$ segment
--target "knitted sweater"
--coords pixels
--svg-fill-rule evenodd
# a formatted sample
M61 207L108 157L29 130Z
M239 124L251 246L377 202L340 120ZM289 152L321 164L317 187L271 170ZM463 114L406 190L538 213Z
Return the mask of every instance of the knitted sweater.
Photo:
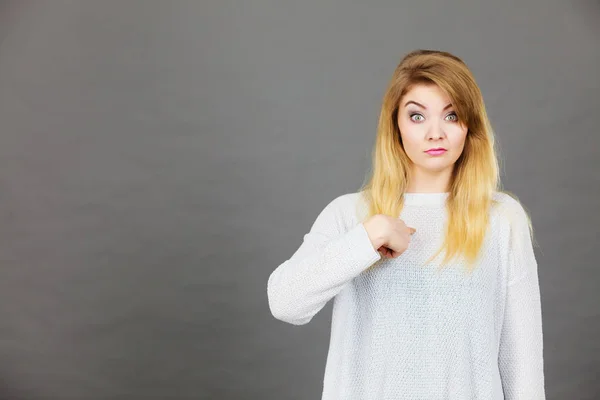
M366 209L359 192L337 196L321 211L295 253L272 272L268 278L267 292L270 311L276 319L295 325L307 324L329 300L334 299L329 347L323 382L322 400L497 400L504 399L533 400L545 399L542 318L538 272L525 212L520 203L505 193L495 191L490 212L490 226L483 245L481 257L473 274L468 276L459 260L438 271L436 267L444 253L431 263L421 266L441 246L447 213L444 205L449 193L404 193L405 202L400 217L408 226L416 228L407 250L395 259L383 258L372 245L357 211Z

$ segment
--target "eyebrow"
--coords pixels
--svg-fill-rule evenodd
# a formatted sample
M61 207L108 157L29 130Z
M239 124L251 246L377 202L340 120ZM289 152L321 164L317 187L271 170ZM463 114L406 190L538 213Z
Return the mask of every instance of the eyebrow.
M412 103L424 109L428 109L425 106L417 102L410 100L404 104L405 108L408 104ZM443 110L445 110L451 107L452 105L452 103L451 103L447 105L446 105Z

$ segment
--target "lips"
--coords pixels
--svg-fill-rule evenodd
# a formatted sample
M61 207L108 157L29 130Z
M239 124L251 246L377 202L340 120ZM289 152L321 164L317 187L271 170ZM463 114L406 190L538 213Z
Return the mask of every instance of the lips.
M447 150L443 148L434 148L426 151L427 154L432 155L439 155L444 154Z

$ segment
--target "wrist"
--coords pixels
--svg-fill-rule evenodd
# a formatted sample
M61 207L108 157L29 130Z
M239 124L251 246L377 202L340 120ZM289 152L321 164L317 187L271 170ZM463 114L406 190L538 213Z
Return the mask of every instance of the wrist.
M370 240L375 250L384 245L386 241L384 232L379 221L378 215L373 216L363 223L364 227L368 234Z

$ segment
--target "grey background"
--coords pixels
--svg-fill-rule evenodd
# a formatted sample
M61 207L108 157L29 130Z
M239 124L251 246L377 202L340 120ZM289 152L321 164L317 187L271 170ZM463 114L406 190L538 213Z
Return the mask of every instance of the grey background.
M0 398L11 399L319 399L329 337L331 302L307 325L297 328L274 319L269 312L265 288L269 273L294 252L322 208L337 195L358 190L366 174L384 87L403 54L418 47L451 51L466 60L481 87L504 161L503 182L529 209L535 228L543 307L545 358L548 399L600 399L600 331L597 257L600 217L599 107L600 9L598 1L442 2L432 0L358 2L321 0L117 1L15 1L0 2Z

